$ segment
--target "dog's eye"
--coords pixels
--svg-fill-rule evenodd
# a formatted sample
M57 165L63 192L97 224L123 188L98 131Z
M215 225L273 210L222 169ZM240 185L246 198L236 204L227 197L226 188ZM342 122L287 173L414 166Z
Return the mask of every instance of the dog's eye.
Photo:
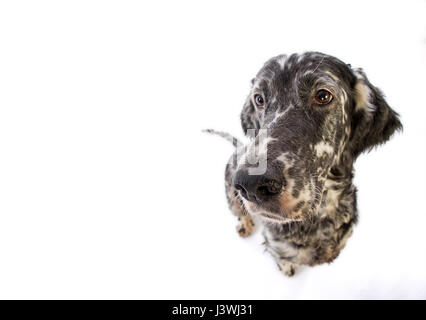
M254 97L254 99L256 106L261 107L263 107L265 105L265 101L262 95L258 94L257 93Z
M316 104L321 105L325 105L331 102L333 98L332 94L329 91L322 89L318 91L317 91L314 98Z

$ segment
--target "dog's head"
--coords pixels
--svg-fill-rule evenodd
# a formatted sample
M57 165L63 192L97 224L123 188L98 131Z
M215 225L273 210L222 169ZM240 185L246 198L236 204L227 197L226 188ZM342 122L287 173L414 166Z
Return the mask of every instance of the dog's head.
M380 91L371 84L362 70L356 69L331 56L313 52L300 54L278 56L266 62L253 81L251 91L244 106L241 116L243 130L247 134L254 133L250 144L258 148L246 148L245 154L240 158L234 180L234 184L242 197L245 205L251 213L260 215L267 219L280 221L304 220L318 212L324 190L327 177L333 176L350 177L353 162L360 153L388 140L395 130L402 128L398 115L389 107ZM265 158L265 165L260 169L258 160L255 164L247 160L254 151L256 159Z

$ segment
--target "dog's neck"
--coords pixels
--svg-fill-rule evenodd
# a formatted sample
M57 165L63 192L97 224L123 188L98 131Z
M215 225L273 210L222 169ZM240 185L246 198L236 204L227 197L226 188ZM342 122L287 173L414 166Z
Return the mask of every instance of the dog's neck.
M324 190L320 208L318 212L320 219L329 219L333 221L338 228L342 223L347 223L356 217L356 187L352 184L353 174L353 167L351 163L350 167L346 166L333 167L330 171L325 182Z

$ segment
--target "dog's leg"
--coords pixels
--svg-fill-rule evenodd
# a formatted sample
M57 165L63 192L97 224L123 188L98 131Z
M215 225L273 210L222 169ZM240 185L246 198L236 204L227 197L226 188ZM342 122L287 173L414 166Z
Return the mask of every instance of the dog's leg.
M265 241L264 240L265 250L270 253L274 259L280 271L286 276L290 277L294 275L296 271L297 265L284 257L292 256L296 256L297 252L292 247L287 245L286 242L274 239L268 230L264 230L263 233Z
M292 263L284 259L277 259L276 261L279 269L284 275L290 277L294 275L296 271L296 266Z
M238 195L238 191L234 187L232 182L233 178L235 165L233 159L234 161L234 155L230 161L227 165L225 175L225 182L226 194L228 202L229 207L232 213L238 217L239 222L236 228L239 235L244 238L252 234L255 225L252 219L246 210L241 200Z
M247 237L253 233L254 227L255 225L250 215L246 214L245 216L238 217L239 222L236 228L237 231L240 236L244 238Z

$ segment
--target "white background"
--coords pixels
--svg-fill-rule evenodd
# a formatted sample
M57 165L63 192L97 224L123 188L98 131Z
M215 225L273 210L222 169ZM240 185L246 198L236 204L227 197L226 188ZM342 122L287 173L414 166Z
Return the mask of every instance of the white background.
M319 298L426 298L426 163L425 88L426 54L425 1L260 1L150 1L3 1L0 5L0 298L233 298L284 299ZM401 114L405 130L384 146L360 158L356 164L360 219L352 237L338 259L330 265L302 269L293 279L281 275L271 257L262 250L260 232L246 240L239 238L235 231L236 219L229 212L224 195L223 170L233 147L218 138L202 134L200 129L211 128L228 131L241 137L239 114L249 88L250 80L266 60L277 54L299 52L315 50L334 55L355 67L363 67L372 82L383 90L390 105Z

